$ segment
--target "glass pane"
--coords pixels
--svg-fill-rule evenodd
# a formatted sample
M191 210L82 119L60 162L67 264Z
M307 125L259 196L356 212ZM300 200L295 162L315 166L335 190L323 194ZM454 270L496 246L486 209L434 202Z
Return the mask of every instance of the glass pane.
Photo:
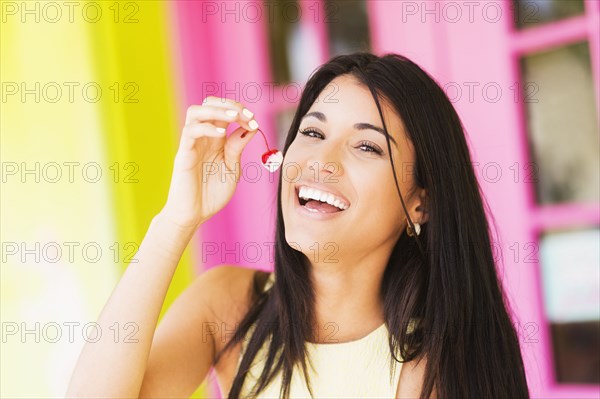
M569 323L561 324L551 324L551 330L553 345L555 364L556 381L560 383L592 383L596 384L600 383L600 368L598 358L600 351L600 321L594 322Z
M540 258L544 291L544 301L547 316L550 321L559 323L585 321L595 321L600 320L600 229L591 229L587 230L559 231L543 233L540 243Z
M600 148L593 80L587 41L580 43L526 56L521 59L522 101L526 106L528 135L534 166L530 174L530 181L536 183L536 198L538 203L591 202L600 200Z
M281 83L290 81L290 65L288 55L288 47L293 31L299 28L301 13L300 7L296 0L275 0L270 2L270 6L273 11L268 14L269 38L271 64L273 76L275 82Z
M328 31L330 56L332 56L349 53L356 51L370 51L370 41L369 30L365 0L326 0L324 4L324 20L327 26Z
M521 29L567 18L572 16L584 14L584 4L583 0L513 0L513 7L515 15L514 20L517 28Z
M294 24L292 31L290 35L287 50L290 67L290 80L301 85L305 82L313 71L319 66L320 62L319 41L317 31L312 24ZM305 15L304 18L310 18Z
M543 233L540 242L540 260L545 311L551 328L556 376L558 382L569 383L600 383L600 364L597 357L600 347L600 228L583 230L555 231Z

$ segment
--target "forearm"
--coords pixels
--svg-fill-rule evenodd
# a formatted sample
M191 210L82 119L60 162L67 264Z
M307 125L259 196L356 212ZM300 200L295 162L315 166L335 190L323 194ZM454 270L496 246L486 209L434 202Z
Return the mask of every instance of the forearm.
M101 313L97 322L101 332L108 332L115 324L122 327L126 325L137 330L127 343L122 337L116 340L112 334L105 334L96 342L86 342L78 361L69 386L67 397L112 397L116 398L137 397L142 383L154 333L167 291L179 261L195 230L180 228L169 222L162 214L158 214L152 221L138 251L124 273Z

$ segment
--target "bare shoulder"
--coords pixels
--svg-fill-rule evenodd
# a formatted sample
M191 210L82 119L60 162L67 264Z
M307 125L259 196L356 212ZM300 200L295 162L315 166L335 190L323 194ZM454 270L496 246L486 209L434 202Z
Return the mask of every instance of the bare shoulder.
M202 279L198 284L197 291L201 292L206 304L206 309L210 309L210 313L206 315L207 325L211 326L209 332L214 340L214 347L215 353L219 353L233 336L233 332L238 328L240 323L249 310L263 288L268 278L271 273L247 267L228 265L220 265L206 271L197 279Z
M201 310L204 314L203 321L208 322L219 322L219 318L224 317L232 309L246 306L249 298L247 294L252 284L253 277L256 271L253 269L229 265L220 265L211 268L203 272L197 276L187 289L183 292L178 300L184 301L188 306L188 312L194 314L196 310Z
M213 312L215 317L213 321L217 322L227 319L239 319L248 309L253 299L256 282L264 273L256 269L225 264L214 267L203 273L203 282L199 283L205 291L205 295Z
M199 275L179 296L169 308L157 328L154 336L146 370L140 392L140 397L188 397L204 379L213 363L216 352L220 350L223 342L219 337L225 337L222 333L232 331L234 325L248 307L251 299L256 270L252 269L225 265L221 265L210 269Z
M427 361L427 356L422 357L424 358L414 360L403 364L401 369L396 396L397 399L418 398L420 395L424 380ZM430 399L437 399L437 394L434 386Z

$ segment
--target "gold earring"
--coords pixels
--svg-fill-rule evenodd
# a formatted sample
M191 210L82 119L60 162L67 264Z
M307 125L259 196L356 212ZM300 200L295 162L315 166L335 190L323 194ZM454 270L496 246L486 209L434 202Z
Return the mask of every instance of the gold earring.
M413 232L410 225L411 224L407 224L406 231L408 236L414 236ZM421 227L419 223L414 223L415 229L416 234L419 235L421 230Z

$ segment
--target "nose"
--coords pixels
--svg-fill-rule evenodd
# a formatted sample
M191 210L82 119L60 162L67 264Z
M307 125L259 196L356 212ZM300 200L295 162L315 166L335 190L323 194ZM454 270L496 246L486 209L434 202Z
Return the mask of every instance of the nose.
M310 178L311 178L318 182L325 181L335 181L335 179L343 175L343 169L342 164L336 154L335 149L330 151L322 150L324 151L317 151L310 157L308 157L306 166L308 171L310 171Z

